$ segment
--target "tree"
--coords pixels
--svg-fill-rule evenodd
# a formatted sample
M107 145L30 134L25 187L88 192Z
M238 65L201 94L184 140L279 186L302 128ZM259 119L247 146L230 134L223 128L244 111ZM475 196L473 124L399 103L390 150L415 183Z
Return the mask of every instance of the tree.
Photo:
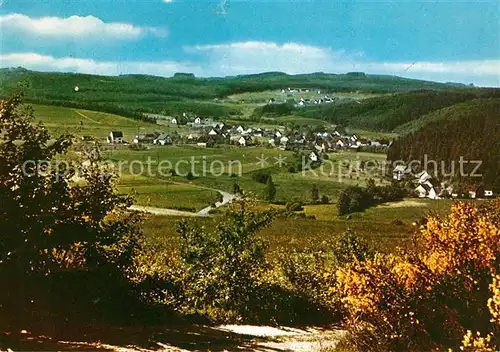
M93 159L88 167L61 162L72 144L71 136L63 135L53 139L42 125L32 123L33 109L21 105L21 95L0 102L0 134L2 138L0 145L0 229L0 266L11 268L20 275L30 272L49 272L58 267L78 267L94 268L109 264L123 268L129 265L136 242L138 215L123 211L131 205L131 198L117 195L113 187L113 176ZM74 184L73 178L79 175L81 183Z
M172 298L182 308L192 309L196 311L210 311L214 308L221 309L235 310L243 314L247 313L250 296L255 293L257 283L256 278L262 273L265 263L265 243L255 235L261 229L269 224L274 219L274 212L270 211L260 212L252 212L248 210L247 202L239 201L231 205L229 209L218 222L214 231L192 227L187 221L180 222L179 231L182 240L181 247L181 270L182 284L181 292Z
M265 189L266 195L266 199L271 202L275 200L276 194L276 188L271 176L269 176L267 180L266 187L266 191Z
M223 202L224 198L222 194L223 193L217 192L216 201L216 202L221 203Z
M242 192L240 187L236 182L234 183L233 184L233 193L236 194L241 194Z
M312 189L311 187L311 192L312 202L315 204L319 202L320 197L319 192L319 190L316 184L313 184Z

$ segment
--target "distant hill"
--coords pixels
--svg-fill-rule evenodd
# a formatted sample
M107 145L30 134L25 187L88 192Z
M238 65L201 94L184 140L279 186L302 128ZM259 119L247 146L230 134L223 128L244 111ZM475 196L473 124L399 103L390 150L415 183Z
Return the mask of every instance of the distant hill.
M420 122L422 127L394 141L388 152L388 160L394 161L399 160L409 161L414 160L424 162L425 158L438 162L439 175L443 174L441 162L446 164L445 174L451 171L451 166L454 162L455 168L452 177L454 181L467 185L482 185L500 192L500 97L490 99L477 99L454 105L450 107L436 111L426 116ZM460 157L465 161L481 161L481 166L474 173L482 175L479 177L471 177L477 163L464 164L463 169L467 175L460 175ZM417 128L418 124L411 127Z
M272 90L290 87L313 88L334 91L352 91L384 93L406 92L423 89L434 90L448 90L452 85L388 76L369 75L362 73L337 74L315 73L311 74L291 75L279 72L274 72L218 78L199 78L187 73L181 73L169 78L143 75L102 76L85 74L36 72L20 68L14 69L0 69L0 96L5 97L19 90L21 86L25 88L26 100L36 103L60 105L73 103L88 109L101 109L107 106L110 113L113 108L122 108L135 111L172 114L187 110L204 115L218 115L225 116L238 114L238 110L219 106L217 109L212 100L238 93ZM196 100L204 104L196 104L191 100ZM78 85L78 92L73 91Z
M328 104L298 109L296 113L303 116L321 119L348 127L358 128L376 131L388 131L407 132L419 126L418 121L412 126L412 122L417 121L422 117L433 112L459 103L476 99L484 99L494 97L500 97L500 89L484 89L474 88L472 89L450 89L446 91L417 91L405 93L395 94L338 104Z

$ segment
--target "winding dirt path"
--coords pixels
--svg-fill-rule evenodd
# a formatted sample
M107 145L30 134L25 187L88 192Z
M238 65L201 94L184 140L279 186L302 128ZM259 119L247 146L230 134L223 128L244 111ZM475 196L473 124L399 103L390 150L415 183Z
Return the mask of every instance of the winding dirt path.
M205 217L210 215L210 211L214 208L210 206L203 209L196 213L192 212L182 211L174 209L163 208L144 206L134 205L128 208L130 210L143 212L155 215L171 216L190 217ZM169 181L169 183L186 186L190 186L202 189L212 190L220 193L223 197L221 202L215 203L215 208L221 207L234 201L238 199L238 196L224 191L211 188L203 186L179 182L173 182Z

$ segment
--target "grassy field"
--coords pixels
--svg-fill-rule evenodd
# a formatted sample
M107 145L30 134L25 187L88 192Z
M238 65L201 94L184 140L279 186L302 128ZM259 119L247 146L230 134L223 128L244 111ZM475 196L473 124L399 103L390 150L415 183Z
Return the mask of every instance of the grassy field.
M139 131L146 131L155 130L158 126L151 124L116 115L94 111L52 106L38 105L34 104L33 107L36 120L40 121L47 127L49 131L55 135L68 133L78 136L88 135L103 140L111 131L116 130L123 131L126 140L131 140Z
M295 218L278 218L268 227L262 230L259 234L269 244L269 254L271 259L284 250L289 251L322 250L327 242L335 236L350 230L367 239L373 246L382 251L389 251L398 246L404 247L411 244L412 235L418 234L418 227L414 223L418 222L429 213L435 213L443 215L448 214L452 201L440 201L408 199L400 202L384 204L368 209L362 213L355 213L349 218L336 216L335 205L322 205L306 206L304 212L309 215L314 215L317 219ZM177 225L181 219L176 217L148 216L143 226L145 243L163 248L174 250L178 248L181 239L177 233ZM188 221L197 226L204 226L209 229L214 227L219 221L217 216L213 218L193 218ZM258 209L266 209L268 205L261 204Z
M258 198L262 199L266 185L255 181L252 176L255 171L264 170L270 172L277 189L276 201L283 202L298 200L304 202L311 202L311 185L316 184L322 194L334 201L341 189L347 185L360 184L364 185L369 178L374 178L378 184L384 182L380 176L379 170L361 170L358 165L363 161L371 161L381 164L386 156L382 154L346 152L331 153L328 160L323 167L311 171L290 173L288 168L302 161L294 156L292 152L259 147L241 148L227 146L218 148L200 148L192 146L177 146L173 147L152 147L146 150L136 151L125 147L120 149L106 151L105 157L116 164L121 163L121 174L125 177L142 174L146 179L153 194L157 191L156 186L161 187L168 181L187 183L186 174L191 171L195 176L194 180L189 180L192 184L232 192L235 182L242 189ZM167 176L167 170L174 169L179 176ZM285 161L281 168L277 163L279 157ZM148 196L144 195L137 199L141 202ZM264 158L264 165L259 162L259 158ZM144 188L142 194L146 194L148 188ZM185 201L181 198L177 201L181 203ZM147 162L151 165L148 171Z
M131 186L127 186L122 184L118 186L119 193L129 194L133 196L137 204L145 206L149 206L162 208L184 210L194 212L207 207L217 199L218 192L194 187L187 185L182 185L165 182L164 184L143 184Z
M231 146L221 146L217 148L201 148L191 145L162 147L150 146L143 150L133 150L127 146L111 146L103 145L103 157L114 164L121 177L118 183L120 192L134 194L137 204L141 205L167 208L199 210L212 202L216 196L215 190L233 191L233 187L236 182L244 191L252 194L258 199L263 199L266 185L255 181L252 176L255 171L266 170L271 173L277 190L276 201L283 202L298 200L306 203L311 201L311 186L316 184L322 194L334 201L342 188L350 184L365 184L368 178L374 178L378 183L383 182L378 171L367 172L359 168L359 163L369 160L381 163L386 157L382 154L346 152L329 153L329 159L322 168L309 172L290 173L288 169L302 162L289 151L259 147L240 148ZM52 133L70 133L77 136L91 135L103 142L109 131L116 130L124 131L125 139L130 141L139 131L150 131L155 130L187 132L186 127L164 126L154 125L107 113L61 107L34 105L35 115L38 120L43 122ZM183 176L166 176L170 168ZM185 176L191 170L195 176L194 180L187 180ZM281 166L276 164L280 156L284 162ZM169 185L168 181L180 183L185 185ZM194 186L208 187L213 190L203 190ZM258 164L262 156L266 162ZM295 117L284 117L292 121ZM313 120L316 124L323 121Z
M123 132L125 140L129 142L140 132L150 132L154 131L161 132L186 134L197 131L189 126L172 125L165 121L161 121L157 124L148 123L113 114L96 111L44 105L30 104L34 108L35 121L41 121L53 135L66 134L71 134L78 137L86 135L96 138L102 142L104 142L109 132L116 130Z

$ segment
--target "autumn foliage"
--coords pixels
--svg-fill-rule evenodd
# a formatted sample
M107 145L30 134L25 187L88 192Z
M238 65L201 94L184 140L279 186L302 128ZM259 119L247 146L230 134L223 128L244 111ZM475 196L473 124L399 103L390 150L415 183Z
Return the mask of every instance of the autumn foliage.
M349 328L359 348L373 350L427 350L438 347L457 347L464 338L464 345L472 343L473 337L469 331L480 332L484 337L490 332L489 341L483 341L486 347L498 344L498 334L500 239L500 203L477 206L465 203L454 204L448 218L429 217L416 240L416 251L387 255L377 255L374 259L361 262L357 261L337 272L337 282L348 316Z

